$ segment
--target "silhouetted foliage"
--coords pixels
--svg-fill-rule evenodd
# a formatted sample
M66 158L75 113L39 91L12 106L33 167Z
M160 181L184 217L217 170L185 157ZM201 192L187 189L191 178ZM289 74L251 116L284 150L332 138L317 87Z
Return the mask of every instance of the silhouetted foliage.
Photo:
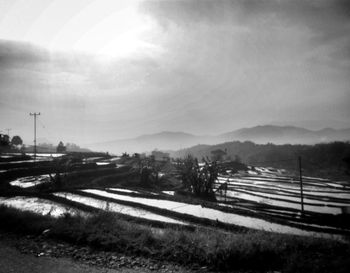
M122 158L128 158L131 156L126 152L125 151L122 155Z
M152 172L150 168L146 166L144 166L141 170L141 185L146 186L146 187L150 185L150 176Z
M17 136L13 136L11 140L11 145L18 146L23 144L23 141L20 136L16 135Z
M189 154L199 158L204 158L211 156L211 152L219 149L228 151L226 155L248 165L280 168L292 170L297 170L297 160L298 156L302 156L302 166L305 174L316 175L328 177L343 175L347 170L349 173L349 168L346 162L346 158L350 157L350 142L336 142L311 145L292 145L288 144L284 145L264 144L256 144L250 141L242 142L234 141L236 142L229 142L216 145L199 145L176 152L171 156L178 158L184 158Z
M0 134L0 146L4 147L8 147L10 143L10 139L8 135L2 134Z
M203 161L205 162L200 165L198 162L198 160L190 155L188 155L179 165L181 173L184 186L191 192L198 196L209 198L215 198L213 192L213 187L218 175L217 167L216 162Z
M57 173L53 176L50 174L49 173L50 180L52 183L55 189L61 189L63 185L61 176L59 172L55 172Z
M62 153L66 152L66 148L63 143L64 142L60 141L56 149L57 153Z
M211 157L212 161L222 161L224 157L226 154L226 152L220 149L216 149L216 150L211 151Z

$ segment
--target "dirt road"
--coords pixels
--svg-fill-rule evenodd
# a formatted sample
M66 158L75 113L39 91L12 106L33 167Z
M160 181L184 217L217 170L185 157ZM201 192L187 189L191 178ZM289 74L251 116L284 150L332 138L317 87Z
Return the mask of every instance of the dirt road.
M99 267L84 264L78 261L67 258L37 257L32 254L23 254L18 251L15 247L8 245L0 240L0 273L29 273L27 272L36 273L114 273L121 272L134 273L138 273L145 272L145 269L135 268L131 269L123 268L118 270Z
M26 273L30 272L35 273L84 273L103 273L112 273L121 272L116 270L99 268L83 264L73 260L66 258L38 257L31 254L23 254L18 251L15 247L8 245L0 240L0 273ZM140 272L139 270L125 271L122 272Z
M189 273L194 271L170 264L160 264L143 258L122 256L111 256L111 254L106 252L95 252L91 253L83 247L78 247L40 238L29 238L25 236L19 236L11 234L2 234L0 231L0 273L94 273L113 273L124 272L128 273L155 272L183 272Z

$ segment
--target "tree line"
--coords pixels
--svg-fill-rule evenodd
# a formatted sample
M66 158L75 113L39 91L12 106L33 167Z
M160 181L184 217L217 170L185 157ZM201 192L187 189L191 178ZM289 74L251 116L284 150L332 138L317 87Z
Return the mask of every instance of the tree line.
M17 135L16 135L11 138L10 137L9 135L5 134L0 134L0 151L4 151L17 150L21 148L23 144L23 141L21 137Z
M31 152L34 148L31 146L26 146L23 142L22 138L18 135L10 136L6 134L0 134L0 152ZM41 143L37 145L37 152L46 152L53 153L55 152L60 153L64 153L68 151L73 152L90 152L90 150L82 148L77 145L73 143L68 143L64 144L61 140L56 146L50 143Z
M312 145L293 145L289 144L281 145L276 145L271 143L265 144L256 144L250 141L243 142L236 141L213 145L198 145L187 149L183 149L172 153L171 156L177 158L184 158L190 154L198 159L210 157L218 150L225 151L226 158L235 158L248 165L257 166L281 168L289 170L297 170L297 157L302 156L302 166L305 174L309 174L325 176L337 176L341 175L350 176L350 142L338 142L324 143Z

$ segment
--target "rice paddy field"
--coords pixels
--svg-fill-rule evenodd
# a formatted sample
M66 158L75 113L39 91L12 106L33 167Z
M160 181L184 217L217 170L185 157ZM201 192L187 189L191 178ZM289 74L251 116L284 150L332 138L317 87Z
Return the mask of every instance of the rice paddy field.
M289 174L284 170L259 167L249 167L247 171L241 171L235 174L225 173L220 174L215 184L217 202L207 202L182 198L173 190L160 191L140 189L133 187L83 187L76 189L58 190L39 197L27 196L4 196L0 198L0 204L55 217L67 214L76 214L80 213L86 215L92 210L105 210L117 213L132 218L172 225L192 227L201 226L207 226L228 229L232 228L253 229L288 234L331 238L337 240L342 240L350 235L350 229L347 212L350 207L350 183L343 181L334 181L312 177L303 177L303 196L304 212L301 212L300 178ZM29 189L50 181L50 174L42 174L20 177L9 181L9 185ZM94 162L100 166L108 165L116 159L105 160L97 157L85 160L85 162ZM43 155L41 160L52 160L52 155ZM121 167L116 164L114 168Z

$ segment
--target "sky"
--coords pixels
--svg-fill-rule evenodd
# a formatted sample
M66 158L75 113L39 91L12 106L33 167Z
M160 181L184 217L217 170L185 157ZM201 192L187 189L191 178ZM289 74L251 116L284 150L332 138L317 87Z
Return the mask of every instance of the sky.
M184 0L130 0L126 1L98 0L0 0L0 132L10 128L10 135L20 135L28 145L33 142L33 118L29 113L40 112L37 122L38 141L71 142L84 145L164 131L181 131L200 135L204 134L213 135L241 128L267 124L300 126L311 129L350 127L350 1L342 0L238 0L234 1Z

